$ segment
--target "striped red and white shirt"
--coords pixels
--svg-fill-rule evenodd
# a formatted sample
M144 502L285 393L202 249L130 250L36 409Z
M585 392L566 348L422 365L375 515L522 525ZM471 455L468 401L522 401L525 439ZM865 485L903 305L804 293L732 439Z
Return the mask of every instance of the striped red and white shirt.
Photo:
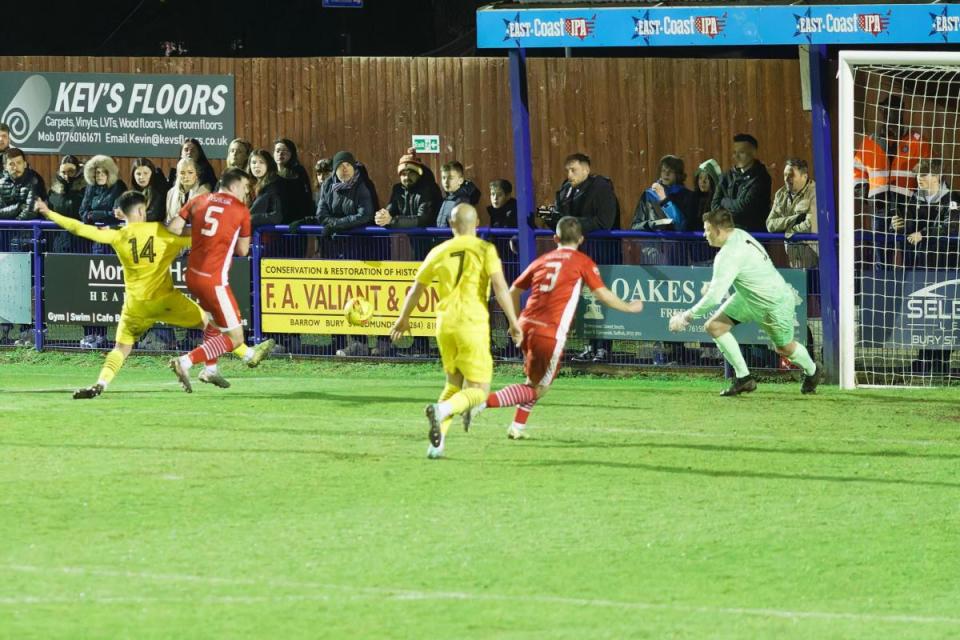
M561 247L539 257L512 283L515 287L532 292L520 317L524 332L530 332L564 341L577 308L583 281L592 291L605 287L595 262L579 250L567 247Z
M181 210L179 214L192 228L192 245L188 261L188 269L196 275L211 278L214 284L223 285L228 284L228 274L238 237L249 237L251 233L251 218L249 208L232 194L221 192L200 195L190 200Z

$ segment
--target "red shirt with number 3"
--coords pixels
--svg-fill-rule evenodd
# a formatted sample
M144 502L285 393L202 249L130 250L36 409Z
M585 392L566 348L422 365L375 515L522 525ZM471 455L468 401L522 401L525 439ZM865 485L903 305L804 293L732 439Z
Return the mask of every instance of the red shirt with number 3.
M559 341L565 340L579 301L582 281L592 290L605 287L594 261L579 250L567 247L561 247L536 259L513 283L517 288L529 290L531 294L521 315L521 324L524 332L553 338Z
M179 214L192 228L192 245L188 261L188 269L196 275L212 278L213 284L224 285L228 284L228 273L238 238L251 236L251 216L248 207L241 201L230 193L216 192L197 196L185 204Z

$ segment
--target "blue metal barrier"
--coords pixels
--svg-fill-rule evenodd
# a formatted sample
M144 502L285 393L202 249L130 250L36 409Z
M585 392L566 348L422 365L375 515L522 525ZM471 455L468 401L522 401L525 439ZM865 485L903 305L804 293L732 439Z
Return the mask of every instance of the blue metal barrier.
M321 240L322 226L302 226L297 234L290 234L288 225L256 227L251 244L251 301L250 336L256 343L264 339L260 310L260 264L265 258L389 260L420 261L435 243L451 236L450 228L391 229L371 226ZM710 266L716 250L708 246L701 232L604 231L592 233L581 248L599 264L693 265ZM27 231L29 241L15 246L32 250L33 344L38 351L47 348L76 348L76 328L45 323L43 304L44 259L54 246L61 253L94 253L92 242L69 236L56 225L45 221L23 222L2 221L0 225L0 241ZM641 341L608 341L609 364L640 366L672 365L699 368L718 368L723 362L705 335L702 343L653 343ZM478 228L478 235L497 245L508 281L516 277L526 265L521 261L517 243L518 229ZM283 334L278 336L291 354L301 356L332 355L337 345L331 335ZM824 344L821 323L819 269L808 269L810 320L807 340L819 349L833 349L834 345ZM519 360L520 355L507 338L505 317L491 301L492 346L498 359ZM783 234L757 233L751 235L764 244L778 268L787 266ZM749 364L755 368L778 368L780 362L767 348L745 347ZM532 229L537 256L554 248L552 230ZM398 353L415 351L420 355L435 355L435 342L421 338L421 348L407 347ZM571 354L584 348L588 341L572 337L567 347ZM816 241L817 235L794 235L789 242ZM181 331L182 337L174 347L189 348L191 336ZM397 355L392 348L387 355Z

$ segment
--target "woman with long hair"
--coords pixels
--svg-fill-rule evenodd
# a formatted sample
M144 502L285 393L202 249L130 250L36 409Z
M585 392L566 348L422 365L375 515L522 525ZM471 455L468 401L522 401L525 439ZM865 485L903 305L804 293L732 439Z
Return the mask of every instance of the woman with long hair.
M200 142L194 138L190 138L183 141L180 155L181 159L188 158L194 161L196 165L199 181L201 185L206 185L208 191L212 191L216 188L217 178L216 174L211 164L207 158ZM172 184L176 182L177 176L176 170L172 169L168 178L168 183Z
M291 209L286 215L286 221L292 221L299 220L314 214L314 205L312 195L311 181L307 171L299 161L297 147L292 140L284 138L277 138L273 144L273 156L277 166L278 175L286 180L291 181L286 185L290 196L289 202Z
M172 186L167 193L165 221L168 223L178 215L181 209L189 200L198 195L211 192L208 186L200 181L198 168L196 162L189 158L182 158L176 165L176 178Z
M130 188L143 194L146 199L147 217L147 222L161 222L165 221L166 203L166 197L169 186L162 174L149 159L141 157L135 159L131 165Z
M249 165L250 173L256 181L253 189L251 210L251 222L254 227L258 226L279 224L283 222L285 207L284 199L286 194L282 188L281 179L278 175L276 163L270 153L263 148L252 151L249 157Z

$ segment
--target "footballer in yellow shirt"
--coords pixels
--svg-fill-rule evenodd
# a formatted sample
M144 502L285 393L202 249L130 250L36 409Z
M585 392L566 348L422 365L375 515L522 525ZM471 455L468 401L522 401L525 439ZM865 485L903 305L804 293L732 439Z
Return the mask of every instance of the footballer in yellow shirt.
M171 264L184 249L190 247L191 237L171 234L160 222L146 222L146 202L142 193L128 190L117 199L117 217L127 221L124 226L116 229L94 227L51 211L43 201L37 200L36 211L72 234L103 244L109 244L115 251L123 268L125 295L114 348L107 356L96 385L76 390L72 396L76 399L95 398L106 389L129 355L136 341L157 322L188 328L203 328L207 323L206 316L196 303L174 288L170 271ZM201 380L223 388L230 385L217 371L201 375Z
M426 414L430 423L428 457L437 458L442 455L451 416L463 413L465 429L469 427L470 410L482 404L486 399L492 378L493 364L490 350L488 302L492 285L495 296L509 323L509 332L518 346L521 338L515 311L496 248L490 243L476 236L477 210L469 204L459 204L451 214L450 223L455 237L434 247L423 262L398 318L391 330L391 337L396 342L409 328L409 317L421 295L433 280L437 281L438 295L436 335L446 378L446 384L437 403L426 406Z

